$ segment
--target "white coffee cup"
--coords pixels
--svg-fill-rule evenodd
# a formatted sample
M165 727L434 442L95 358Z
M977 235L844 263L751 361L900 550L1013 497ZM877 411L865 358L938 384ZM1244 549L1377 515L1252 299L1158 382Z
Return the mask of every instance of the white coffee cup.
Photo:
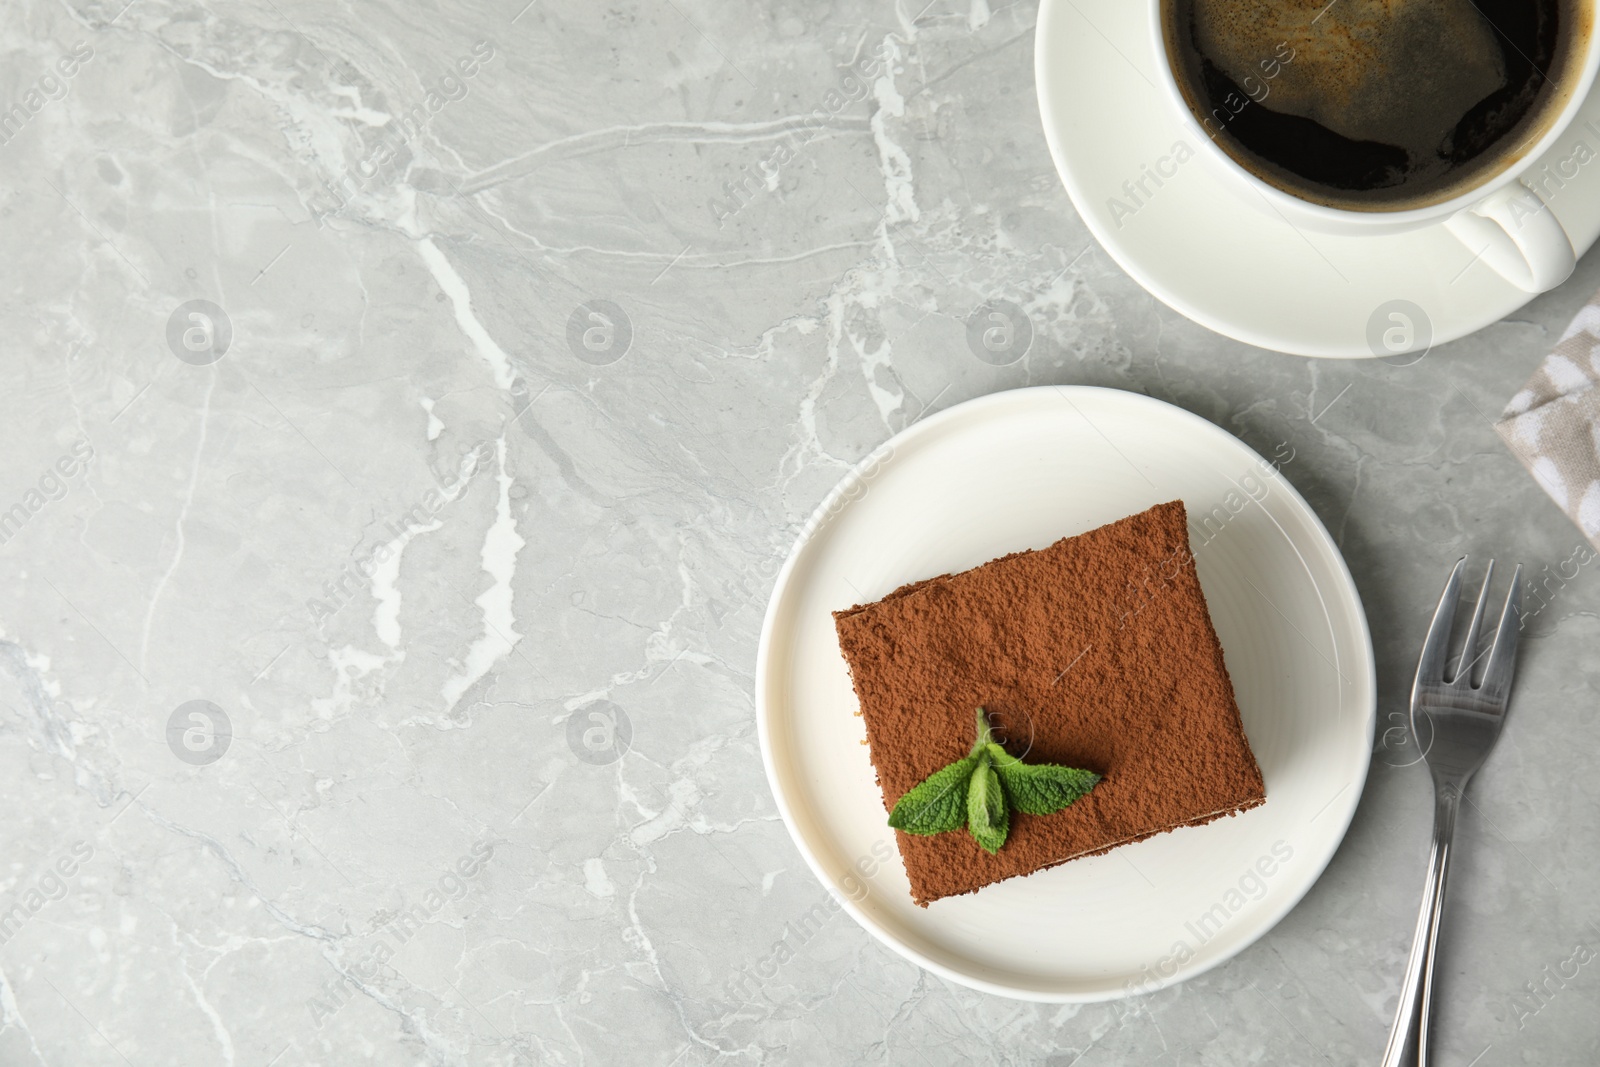
M1442 223L1472 252L1511 283L1531 293L1545 292L1563 282L1575 268L1575 254L1569 237L1538 191L1519 180L1558 141L1584 102L1600 69L1600 33L1594 28L1600 0L1582 0L1588 23L1577 31L1586 34L1581 56L1574 56L1570 73L1556 90L1562 99L1542 106L1560 108L1538 139L1502 168L1486 173L1473 187L1449 200L1410 209L1355 211L1329 206L1298 197L1258 177L1223 150L1189 108L1171 65L1167 43L1164 10L1169 0L1149 0L1161 87L1175 116L1200 146L1200 154L1238 192L1297 227L1343 235L1394 233Z

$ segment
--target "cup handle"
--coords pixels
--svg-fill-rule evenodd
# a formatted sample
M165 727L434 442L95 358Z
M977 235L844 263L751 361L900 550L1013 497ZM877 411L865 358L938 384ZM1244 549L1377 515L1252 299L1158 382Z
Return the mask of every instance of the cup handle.
M1463 208L1445 222L1448 229L1470 250L1478 253L1481 258L1508 281L1529 293L1543 293L1562 283L1574 270L1576 259L1571 241L1554 213L1536 191L1515 180L1471 207Z

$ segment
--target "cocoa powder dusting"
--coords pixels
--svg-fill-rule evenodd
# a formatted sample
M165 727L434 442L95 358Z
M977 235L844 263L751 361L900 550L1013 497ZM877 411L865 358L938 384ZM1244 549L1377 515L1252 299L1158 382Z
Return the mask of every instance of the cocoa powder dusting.
M833 613L842 651L850 667L887 813L903 794L928 775L968 753L973 743L973 709L983 705L1008 751L1026 760L1086 768L1104 776L1085 798L1048 817L1013 813L1009 839L992 857L963 830L926 837L896 832L914 898L921 905L1184 826L1197 825L1265 802L1264 782L1241 725L1233 691L1196 574L1182 501L1173 501L1039 550L1014 553L968 571L905 585L878 602Z

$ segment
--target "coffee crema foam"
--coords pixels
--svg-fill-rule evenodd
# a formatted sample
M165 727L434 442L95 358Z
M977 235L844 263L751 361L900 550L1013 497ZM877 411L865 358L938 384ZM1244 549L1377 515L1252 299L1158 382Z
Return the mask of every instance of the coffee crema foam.
M1332 0L1166 0L1162 12L1169 56L1188 105L1218 145L1256 175L1302 198L1344 208L1392 211L1450 199L1513 162L1561 110L1563 77L1575 80L1590 30L1590 0Z
M1237 84L1254 75L1261 56L1272 55L1282 41L1296 54L1270 88L1274 110L1307 118L1349 138L1397 145L1419 155L1435 149L1444 135L1475 104L1506 84L1506 70L1493 28L1468 0L1338 0L1328 9L1326 0L1232 0L1195 5L1195 39L1200 50ZM1396 107L1397 101L1411 101L1413 106ZM1442 126L1437 116L1448 117L1448 127Z

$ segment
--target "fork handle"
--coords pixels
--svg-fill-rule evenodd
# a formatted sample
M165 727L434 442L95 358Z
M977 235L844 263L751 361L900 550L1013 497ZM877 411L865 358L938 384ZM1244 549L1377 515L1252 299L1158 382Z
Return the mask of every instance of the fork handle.
M1461 785L1436 782L1433 837L1420 914L1402 986L1397 1014L1382 1063L1383 1067L1403 1067L1405 1053L1415 1040L1415 1067L1427 1067L1429 1056L1429 1022L1434 985L1434 967L1453 836L1461 797Z

